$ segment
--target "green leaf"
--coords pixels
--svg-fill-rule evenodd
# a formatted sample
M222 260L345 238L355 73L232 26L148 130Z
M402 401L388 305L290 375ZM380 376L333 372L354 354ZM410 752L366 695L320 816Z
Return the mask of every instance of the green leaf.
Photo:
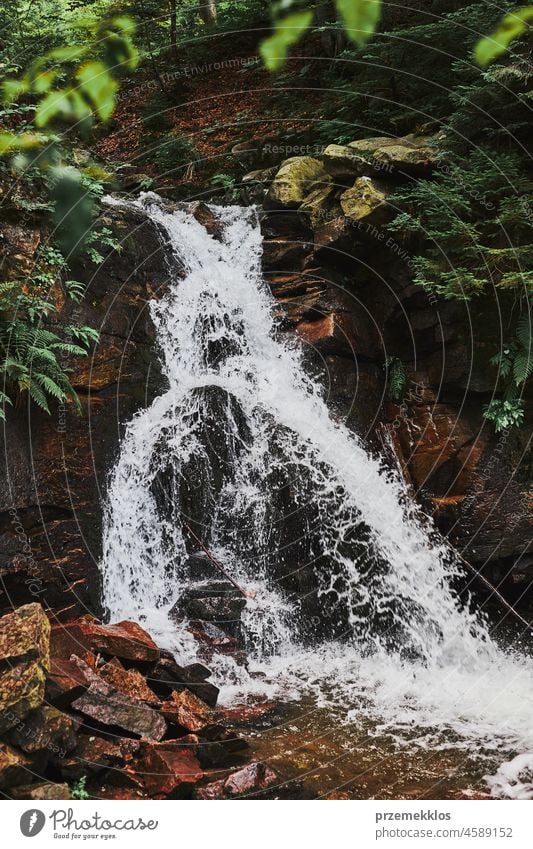
M289 48L298 42L301 37L311 24L314 15L311 11L293 12L276 23L274 33L262 42L259 48L259 52L267 69L271 71L279 70L283 65L286 59Z
M0 156L13 151L30 149L36 147L42 143L44 138L42 135L28 132L19 134L8 132L0 132Z
M35 120L36 127L44 127L57 118L64 120L72 119L74 116L73 104L70 96L70 92L67 88L66 90L54 90L49 92L41 101L36 111Z
M364 46L375 31L380 19L381 13L381 0L336 0L336 4L337 10L343 20L347 36L360 47Z
M4 102L11 104L15 102L21 94L25 93L28 87L22 80L12 79L6 79L3 84L3 96Z
M80 251L89 233L93 220L93 201L91 195L83 185L81 179L81 174L75 169L71 167L54 168L54 185L52 193L52 198L54 202L54 214L53 219L58 231L58 241L65 255Z
M511 42L525 33L529 26L529 22L533 20L533 6L527 6L515 10L504 16L493 33L479 40L474 48L474 60L483 67L505 52Z
M111 76L106 66L101 62L93 61L85 64L80 68L76 75L80 83L80 91L91 103L94 111L102 121L108 120L113 113L115 106L115 96L118 89L118 84Z

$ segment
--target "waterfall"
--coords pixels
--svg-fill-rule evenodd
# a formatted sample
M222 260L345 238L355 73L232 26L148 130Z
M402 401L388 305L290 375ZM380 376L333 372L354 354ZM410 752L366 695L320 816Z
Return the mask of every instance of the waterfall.
M287 695L310 691L323 703L341 705L345 718L373 717L384 728L416 737L417 743L437 745L442 731L453 732L462 746L475 736L491 747L532 745L531 711L532 669L528 660L504 654L494 643L482 618L462 605L452 586L460 570L447 546L433 538L407 498L399 478L368 453L355 435L330 415L319 385L307 376L298 342L284 339L273 316L273 299L261 275L261 234L254 209L215 208L221 232L212 235L185 209L169 210L150 192L136 202L157 225L172 254L170 287L164 297L150 305L168 388L127 425L118 459L109 479L102 567L104 604L112 620L135 618L175 652L190 657L196 641L172 622L169 611L191 581L186 525L192 526L235 581L256 595L248 601L243 618L250 665L244 669L223 658L227 697L269 686Z

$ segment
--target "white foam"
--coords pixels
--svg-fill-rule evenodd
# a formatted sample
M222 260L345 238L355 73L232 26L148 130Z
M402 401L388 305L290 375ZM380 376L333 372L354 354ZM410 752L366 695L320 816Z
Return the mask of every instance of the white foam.
M352 433L331 418L319 388L306 376L298 346L280 341L272 314L272 298L260 275L261 236L254 212L233 207L215 210L225 227L222 242L212 238L190 214L165 211L151 193L138 202L164 231L184 271L161 301L150 305L169 389L129 422L109 485L102 565L104 600L112 619L132 618L142 621L155 637L190 661L195 641L169 621L168 611L186 584L184 542L179 508L160 516L150 485L169 463L177 480L191 458L206 454L197 431L206 411L196 390L215 385L235 399L249 434L244 442L231 404L223 413L231 468L218 495L208 533L212 549L239 583L256 589L256 600L248 605L244 618L250 655L249 671L227 658L219 658L215 667L226 701L255 692L294 698L305 691L334 708L343 722L372 717L377 733L390 732L399 743L432 746L477 744L505 751L533 747L532 713L533 669L530 661L502 653L491 639L483 620L463 608L451 587L451 577L460 570L445 546L432 541L406 496L399 478L370 456ZM316 506L321 524L311 529L314 556L330 558L331 574L321 592L336 591L338 607L348 611L351 639L308 649L301 643L298 601L285 597L269 573L270 556L280 548L279 523L273 522L271 506L273 472L291 483L294 512ZM385 642L377 625L387 616L398 630L412 660ZM368 530L360 557L350 555L349 538L363 522ZM209 345L220 343L225 353L215 365L205 356ZM370 569L374 554L386 568Z

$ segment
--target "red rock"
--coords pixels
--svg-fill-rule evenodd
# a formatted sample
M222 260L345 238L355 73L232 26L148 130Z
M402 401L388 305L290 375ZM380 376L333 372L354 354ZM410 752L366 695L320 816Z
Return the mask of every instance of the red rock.
M32 603L18 608L11 613L0 618L0 660L5 661L9 660L10 665L31 660L39 660L44 667L48 667L49 659L50 624L40 604Z
M50 662L49 653L49 643L50 625L40 604L33 603L22 607L0 619L0 660L3 670L0 674L0 731L6 731L13 727L31 711L39 706L44 698L45 686L45 674Z
M105 681L121 692L133 699L139 699L144 701L151 705L158 706L159 700L155 693L152 691L146 682L145 678L137 669L125 669L117 658L115 658L99 668L98 673Z
M199 733L200 743L198 750L198 756L201 766L205 768L224 767L233 766L243 761L243 756L248 755L250 746L245 739L221 725L210 725Z
M75 661L52 658L50 669L47 676L45 695L47 701L55 706L60 708L68 706L85 692L88 687L88 683Z
M80 655L80 651L91 651L132 661L143 662L153 662L159 659L160 653L158 648L150 636L137 623L126 621L113 625L102 625L94 621L75 620L77 621L55 626L52 630L52 656L57 657L69 658L72 653Z
M145 746L142 756L136 763L136 774L141 778L148 793L152 796L160 796L165 797L174 792L184 785L192 785L198 782L203 776L203 772L194 751L194 747L181 745L180 741L168 742Z
M185 689L180 692L173 691L170 698L161 705L161 711L168 720L192 732L198 732L204 728L213 721L213 711L202 701L189 690Z
M196 793L196 798L206 800L235 798L249 795L253 796L273 787L279 783L279 779L276 773L267 765L261 762L254 762L233 773L228 777L201 787Z
M118 690L80 660L78 660L81 670L89 682L89 688L81 697L72 703L72 708L103 725L120 728L131 733L154 740L161 740L165 735L167 728L167 724L163 716L141 700L133 699Z

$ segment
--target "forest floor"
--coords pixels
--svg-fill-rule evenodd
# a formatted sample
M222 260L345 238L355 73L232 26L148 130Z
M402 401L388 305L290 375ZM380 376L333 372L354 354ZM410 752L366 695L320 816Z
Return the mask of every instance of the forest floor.
M180 187L192 195L206 188L215 174L228 174L236 179L258 166L231 154L233 145L258 140L275 143L281 132L285 140L309 127L307 115L311 112L315 117L324 93L319 88L306 90L304 99L293 82L292 73L303 62L303 57L293 57L291 75L280 79L265 70L257 54L257 32L210 36L209 50L197 48L195 53L203 57L197 61L194 54L174 60L167 56L147 63L133 82L123 84L113 121L93 147L94 153L110 163L127 163L127 179L152 178L155 189L163 192ZM157 162L157 151L172 139L188 140L193 152L184 158L184 167L179 160L163 169Z

